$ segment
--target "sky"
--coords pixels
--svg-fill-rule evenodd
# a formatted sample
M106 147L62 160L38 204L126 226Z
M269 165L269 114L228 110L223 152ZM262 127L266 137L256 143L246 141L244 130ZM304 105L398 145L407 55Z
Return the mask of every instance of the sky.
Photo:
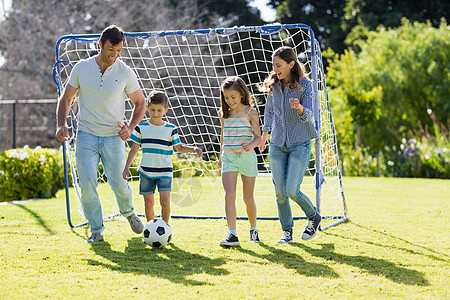
M4 17L3 16L4 11L3 10L3 5L1 0L0 1L0 22L3 21ZM3 1L5 4L6 11L11 5L11 0L3 0Z
M276 10L274 9L273 9L267 5L268 1L269 0L254 0L250 2L250 5L258 8L261 12L261 17L264 21L268 22L272 22L275 21L276 14ZM248 24L246 25L250 25L252 24Z

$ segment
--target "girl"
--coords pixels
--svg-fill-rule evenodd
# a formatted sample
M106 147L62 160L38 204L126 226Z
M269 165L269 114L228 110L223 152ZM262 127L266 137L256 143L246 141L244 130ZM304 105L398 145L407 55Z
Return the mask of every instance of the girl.
M283 234L277 243L281 244L293 242L292 234L293 222L289 198L296 202L305 213L309 221L302 235L302 239L307 240L314 236L321 221L321 217L308 196L299 190L310 159L311 151L311 139L316 138L316 132L312 121L313 117L313 109L312 105L313 95L312 82L306 77L304 67L298 60L297 55L291 47L284 46L276 49L272 55L273 70L265 80L262 88L269 93L266 102L264 117L263 135L259 146L260 152L265 149L268 132L271 131L271 137L269 145L269 159L275 191L279 217Z
M219 116L221 124L221 155L219 160L219 164L222 174L222 181L225 193L225 211L229 234L219 245L225 247L238 246L239 242L236 231L236 208L235 203L237 178L239 172L241 174L243 189L243 197L250 225L250 242L259 242L259 237L256 225L256 206L253 195L254 191L255 181L257 174L257 160L254 148L258 146L261 136L258 112L253 106L253 99L244 81L239 77L230 77L222 82L220 90L221 108L219 112Z

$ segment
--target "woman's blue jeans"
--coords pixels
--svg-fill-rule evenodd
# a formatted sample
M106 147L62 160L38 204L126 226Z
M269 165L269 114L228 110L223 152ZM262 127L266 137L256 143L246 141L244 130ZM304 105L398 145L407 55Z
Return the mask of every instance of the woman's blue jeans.
M278 147L271 143L269 146L269 161L272 174L272 178L275 188L278 212L282 230L287 230L292 229L294 224L290 205L289 198L296 202L304 212L308 218L313 218L316 213L316 208L306 194L300 192L300 186L309 163L311 155L311 140L303 143L299 143L289 147L284 146Z
M126 161L126 153L125 142L118 136L99 137L86 132L79 131L76 140L75 154L77 171L79 180L79 185L81 193L81 201L83 210L90 227L92 233L102 233L104 229L102 209L97 190L97 175L100 159L108 181L115 196L120 212L125 218L134 212L133 206L132 191L127 181L123 179L122 174Z

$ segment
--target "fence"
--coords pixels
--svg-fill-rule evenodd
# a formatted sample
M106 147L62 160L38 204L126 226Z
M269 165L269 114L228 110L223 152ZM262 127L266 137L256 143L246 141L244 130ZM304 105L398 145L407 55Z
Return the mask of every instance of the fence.
M58 148L61 144L55 139L56 121L56 109L57 99L39 99L37 100L0 100L0 151L9 149L22 147L26 145L33 148L37 146L53 148Z

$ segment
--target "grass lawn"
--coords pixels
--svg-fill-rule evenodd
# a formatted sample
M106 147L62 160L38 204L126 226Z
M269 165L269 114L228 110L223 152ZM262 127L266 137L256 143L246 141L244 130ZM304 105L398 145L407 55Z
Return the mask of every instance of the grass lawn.
M242 299L371 298L450 299L450 224L448 215L450 203L450 180L379 178L343 178L344 188L351 221L318 233L312 241L304 242L300 238L305 220L296 221L294 229L294 243L286 245L274 244L281 234L278 221L258 221L261 240L259 244L248 243L248 220L237 221L242 247L223 249L217 244L225 236L226 220L214 220L172 219L173 242L163 249L153 249L144 245L140 236L132 233L125 219L106 222L105 242L89 245L83 242L89 235L87 226L71 229L67 224L64 191L60 191L55 199L0 205L0 299L146 299L153 297L164 299ZM260 211L275 216L277 211L268 212ZM240 210L238 215L245 215L245 211Z

